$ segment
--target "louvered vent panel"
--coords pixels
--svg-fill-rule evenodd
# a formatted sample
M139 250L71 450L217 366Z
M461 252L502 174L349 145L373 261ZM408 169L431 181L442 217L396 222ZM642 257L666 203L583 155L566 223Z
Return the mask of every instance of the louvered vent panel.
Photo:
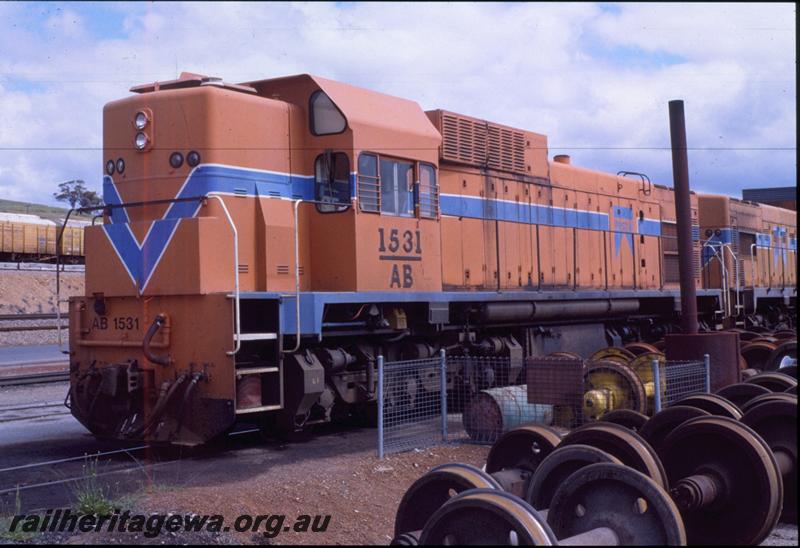
M499 170L525 173L525 133L482 121L471 119L442 112L441 131L443 136L442 159L479 166L485 166Z

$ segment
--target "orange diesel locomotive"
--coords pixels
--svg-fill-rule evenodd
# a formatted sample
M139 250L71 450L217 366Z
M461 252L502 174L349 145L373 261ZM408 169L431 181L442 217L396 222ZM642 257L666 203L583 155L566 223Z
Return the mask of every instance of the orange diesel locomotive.
M424 113L416 103L306 74L234 85L186 72L177 80L133 87L134 95L107 105L104 110L104 224L86 228L86 296L70 300L71 409L74 415L97 436L198 445L230 429L237 419L255 422L272 431L289 431L375 406L376 356L392 360L431 357L444 347L449 353L509 357L507 370L471 372L475 386L516 382L522 357L566 349L584 353L614 342L657 339L673 328L679 299L673 194L638 173L607 174L572 166L566 156L549 161L546 136L439 110ZM768 282L770 293L753 292L749 309L727 308L722 282L703 285L702 201L693 196L699 306L706 328L735 323L769 302L787 315L794 303L792 276L762 276L773 240L755 248L757 278L741 278L738 290ZM421 370L409 382L409 390L434 390ZM766 221L794 235L793 218ZM467 375L455 370L448 382L463 383ZM722 230L728 219L709 220ZM760 237L766 226L754 227Z

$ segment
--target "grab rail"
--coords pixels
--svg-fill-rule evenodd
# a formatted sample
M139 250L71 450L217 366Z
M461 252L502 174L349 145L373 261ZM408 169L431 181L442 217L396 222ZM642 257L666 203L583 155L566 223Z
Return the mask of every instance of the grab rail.
M241 345L240 337L241 333L240 314L240 300L238 246L238 232L224 201L219 195L213 194L208 194L207 198L212 199L216 199L220 204L233 233L234 247L234 288L235 310L235 323L234 350L225 352L227 355L232 356L239 352Z

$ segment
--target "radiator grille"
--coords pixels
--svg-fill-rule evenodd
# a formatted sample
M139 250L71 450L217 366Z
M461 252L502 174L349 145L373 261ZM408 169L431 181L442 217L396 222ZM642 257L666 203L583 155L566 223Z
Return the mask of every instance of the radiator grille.
M484 121L472 119L448 113L442 113L441 130L443 138L442 151L442 159L479 166L484 166L499 170L526 173L525 156L526 141L524 133L516 130Z

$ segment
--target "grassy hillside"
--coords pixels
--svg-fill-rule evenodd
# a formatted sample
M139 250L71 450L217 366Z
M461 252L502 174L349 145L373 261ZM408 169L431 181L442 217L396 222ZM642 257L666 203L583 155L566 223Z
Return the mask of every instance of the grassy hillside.
M69 209L39 204L34 204L0 199L0 212L29 214L36 215L46 219L53 220L63 219ZM75 212L70 218L77 218Z

